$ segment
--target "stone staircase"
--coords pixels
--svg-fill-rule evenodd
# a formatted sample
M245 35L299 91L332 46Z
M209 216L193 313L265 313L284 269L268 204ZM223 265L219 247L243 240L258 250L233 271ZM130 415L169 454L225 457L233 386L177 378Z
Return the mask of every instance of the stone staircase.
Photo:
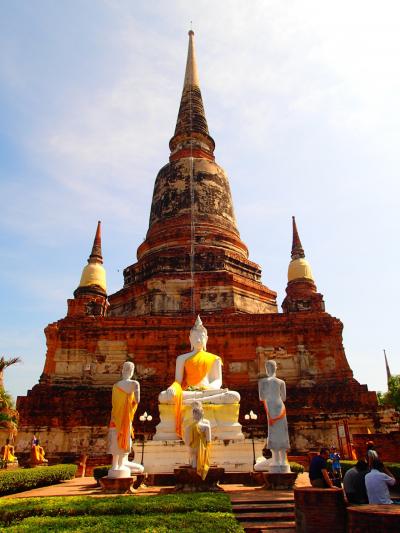
M295 533L295 518L294 501L293 497L274 497L256 494L239 497L231 495L231 500L233 512L236 518L246 532L257 533L265 532L270 533Z

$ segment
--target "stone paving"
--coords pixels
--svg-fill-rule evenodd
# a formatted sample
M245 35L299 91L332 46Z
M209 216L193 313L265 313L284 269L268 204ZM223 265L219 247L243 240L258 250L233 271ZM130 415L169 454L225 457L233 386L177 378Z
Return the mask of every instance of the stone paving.
M53 485L39 488L7 496L5 498L49 497L47 496L84 496L107 497L114 495L105 495L97 485L93 477L80 477ZM262 489L260 486L247 486L240 484L222 484L221 487L225 492L245 495L257 492L261 492L265 495L287 496L288 494L293 495L293 491L270 491ZM170 493L174 491L174 486L142 486L134 495L147 495L164 493ZM310 485L307 472L299 475L296 482L296 486L306 486Z

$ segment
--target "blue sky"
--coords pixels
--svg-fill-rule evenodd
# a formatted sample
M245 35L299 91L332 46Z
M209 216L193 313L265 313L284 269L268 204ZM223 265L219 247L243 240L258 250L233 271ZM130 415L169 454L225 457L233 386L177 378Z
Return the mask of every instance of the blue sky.
M103 250L110 294L122 287L122 269L135 261L136 250L146 234L155 174L168 160L168 142L174 131L186 61L187 31L193 21L202 92L210 131L216 142L216 159L229 175L240 233L250 250L250 258L262 266L264 283L278 292L279 305L284 297L291 242L291 215L296 215L300 235L320 292L324 294L327 311L343 321L345 353L357 379L374 390L386 389L382 349L386 348L393 373L400 373L398 312L399 288L399 189L400 61L399 7L396 1L305 1L165 1L71 0L67 2L6 0L0 6L0 196L3 204L0 213L0 347L5 357L20 355L24 363L6 371L6 387L14 396L22 395L38 381L45 359L44 327L66 315L66 301L76 288L88 256L98 219L103 221Z

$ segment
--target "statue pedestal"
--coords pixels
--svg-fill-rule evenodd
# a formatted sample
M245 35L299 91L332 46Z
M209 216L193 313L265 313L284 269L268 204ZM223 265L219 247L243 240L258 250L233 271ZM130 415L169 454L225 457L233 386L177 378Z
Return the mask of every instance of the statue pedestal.
M238 420L240 406L239 403L229 404L211 404L203 403L204 417L210 422L211 428L212 438L222 440L243 440L244 436L242 432L242 427ZM175 406L172 404L159 404L160 422L156 428L156 433L152 440L165 441L181 440L176 433L175 426ZM192 423L192 406L189 404L183 406L183 426L184 428Z
M149 474L159 474L172 473L182 465L187 464L189 455L188 447L181 440L159 441L146 441L144 451L144 462L145 472ZM211 445L210 458L212 464L216 464L222 468L227 472L249 472L253 471L253 451L251 438L241 441L230 441L229 443L218 440L212 441ZM265 438L254 440L256 454L261 455L263 447L265 446ZM142 448L140 443L135 443L133 447L136 457L140 456Z
M107 476L103 476L99 481L102 488L103 492L110 494L130 494L135 492L133 485L137 477L110 478Z
M294 472L285 473L261 472L264 480L264 488L270 490L288 490L292 489L296 480L298 473Z
M19 468L19 465L18 461L13 461L15 462L8 462L4 464L3 469L13 470Z
M178 492L214 492L223 490L218 485L218 483L223 476L225 471L223 468L212 466L209 470L205 479L203 481L192 466L181 466L174 471L176 481L175 490Z

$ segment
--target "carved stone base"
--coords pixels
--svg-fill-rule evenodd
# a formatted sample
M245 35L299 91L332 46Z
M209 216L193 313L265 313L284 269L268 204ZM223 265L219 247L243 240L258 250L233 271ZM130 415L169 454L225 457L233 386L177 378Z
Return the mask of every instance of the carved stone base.
M209 491L214 492L223 490L218 486L218 482L222 479L225 471L223 468L215 467L210 467L210 468L204 481L198 474L195 469L189 466L182 466L174 470L175 478L175 490L178 492L207 492Z
M145 472L149 474L163 474L168 473L173 474L174 470L181 466L189 463L188 458L189 454L188 447L181 441L148 441L145 446L144 455L144 464ZM226 472L250 472L252 469L253 456L252 447L252 442L249 438L243 441L230 441L228 445L222 441L213 441L210 450L210 460L211 464L224 468ZM261 455L265 443L265 439L255 439L255 453ZM134 444L134 449L137 457L141 452L141 445Z
M283 473L261 472L264 480L264 488L271 490L288 490L292 489L296 480L298 473L293 472L287 473Z
M203 403L204 417L209 420L211 427L212 438L227 441L245 440L242 431L242 427L238 420L240 403L226 404L211 404ZM152 439L158 441L181 440L176 433L175 426L175 406L172 404L159 404L160 422L156 428L156 433ZM183 405L182 423L184 428L192 422L192 409L191 405Z
M5 463L3 467L1 468L11 470L19 468L19 464L18 461L13 461L15 462L11 462Z
M46 462L36 463L31 463L29 466L32 468L39 467L48 466L48 461L44 461Z
M133 485L137 477L114 478L110 478L104 475L99 481L102 488L103 492L110 494L129 494L135 492Z

